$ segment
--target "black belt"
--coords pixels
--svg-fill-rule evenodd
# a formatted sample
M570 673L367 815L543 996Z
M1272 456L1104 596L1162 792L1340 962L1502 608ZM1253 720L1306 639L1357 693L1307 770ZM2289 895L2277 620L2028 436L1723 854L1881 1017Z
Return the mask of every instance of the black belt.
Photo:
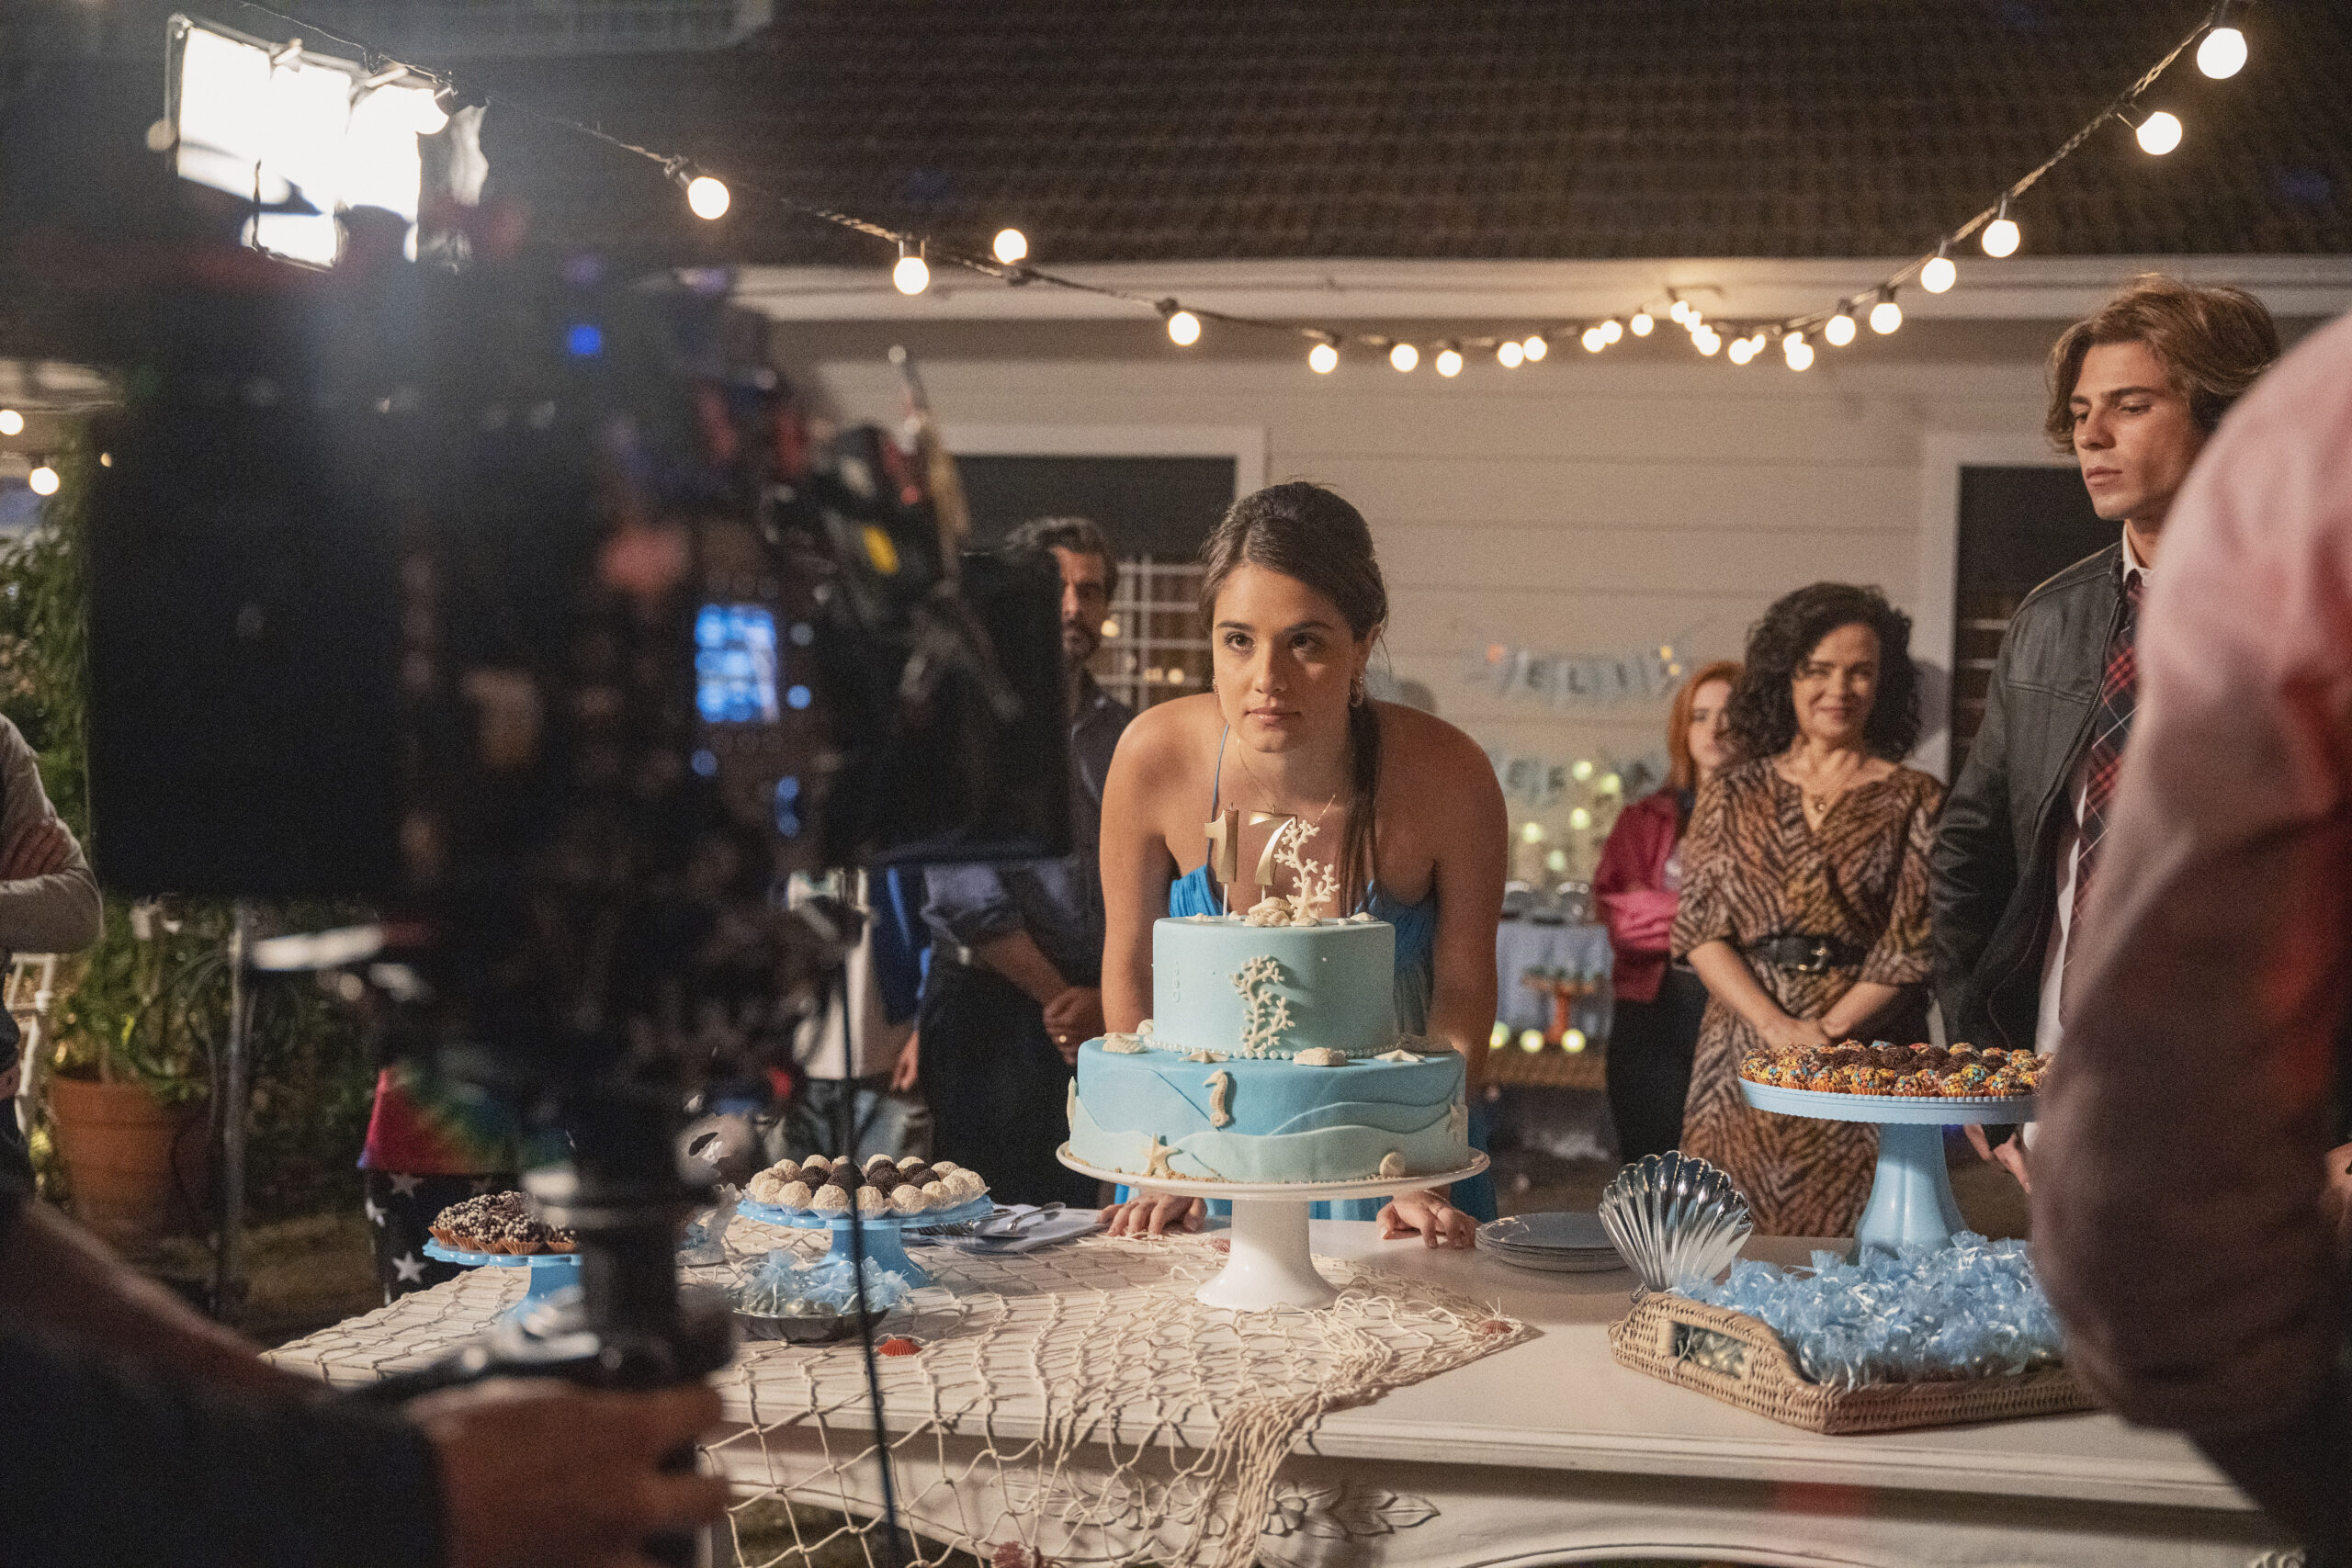
M1864 952L1854 944L1835 938L1797 934L1783 934L1763 939L1746 947L1746 953L1759 963L1800 974L1822 974L1836 969L1860 967Z

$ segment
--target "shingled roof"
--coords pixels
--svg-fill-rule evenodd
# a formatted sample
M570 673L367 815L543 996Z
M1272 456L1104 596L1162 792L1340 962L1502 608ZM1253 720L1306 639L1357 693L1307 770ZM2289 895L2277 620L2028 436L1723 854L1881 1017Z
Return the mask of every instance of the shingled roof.
M1031 233L1041 263L1281 257L1533 258L1887 255L1917 251L2047 153L2196 24L2207 0L807 0L781 6L768 33L717 53L483 65L480 79L728 174L978 249L1005 221ZM2143 155L2120 124L2103 130L2020 205L2029 254L2352 253L2352 8L2330 0L2264 0L2243 17L2252 60L2233 81L2208 82L2185 57L2149 96L2187 121L2187 141L2168 158ZM686 246L743 261L872 263L877 244L743 200L722 224L697 226L653 169L492 110L493 179L532 200L544 236L622 248Z

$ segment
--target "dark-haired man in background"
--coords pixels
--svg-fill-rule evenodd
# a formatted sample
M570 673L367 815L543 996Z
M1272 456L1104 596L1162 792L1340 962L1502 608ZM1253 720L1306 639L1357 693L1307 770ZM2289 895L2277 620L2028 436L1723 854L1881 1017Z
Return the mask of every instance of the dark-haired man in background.
M925 917L935 935L913 1049L916 1076L933 1119L933 1155L983 1172L999 1199L1012 1202L1094 1204L1096 1184L1059 1165L1054 1152L1067 1137L1066 1100L1078 1048L1105 1030L1100 987L1104 923L1099 862L1102 794L1112 755L1132 712L1099 688L1084 668L1102 639L1117 569L1100 526L1081 518L1046 518L1024 524L1005 541L1010 547L1050 550L1060 568L1062 649L1070 703L1073 852L1055 860L928 867Z
M2137 279L2060 337L2050 356L2047 431L2055 446L2075 456L2097 515L2121 525L2119 542L2062 571L2029 593L2005 632L1988 689L1984 722L1950 797L1934 847L1932 896L1938 990L1951 1039L2053 1053L2063 1038L2060 1005L2076 917L2096 873L2112 794L2136 699L2138 610L2172 503L2221 416L2278 355L2278 337L2268 310L2245 291L2151 275ZM2026 1154L2015 1138L1995 1147L1973 1126L1972 1142L2027 1182Z

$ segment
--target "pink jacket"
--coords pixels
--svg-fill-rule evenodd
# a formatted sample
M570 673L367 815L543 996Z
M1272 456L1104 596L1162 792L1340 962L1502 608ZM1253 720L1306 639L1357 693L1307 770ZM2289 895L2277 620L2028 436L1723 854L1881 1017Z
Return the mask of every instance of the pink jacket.
M1609 836L1591 886L1600 918L1608 927L1613 953L1612 990L1616 998L1639 1002L1655 1001L1663 980L1679 896L1664 889L1665 868L1678 838L1677 802L1671 790L1660 790L1623 809Z

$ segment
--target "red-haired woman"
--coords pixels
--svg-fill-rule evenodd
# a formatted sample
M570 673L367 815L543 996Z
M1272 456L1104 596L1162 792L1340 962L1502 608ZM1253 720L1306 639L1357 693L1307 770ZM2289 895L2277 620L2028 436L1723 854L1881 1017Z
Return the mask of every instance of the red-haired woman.
M1733 758L1725 721L1730 698L1743 671L1736 661L1706 664L1683 684L1673 700L1668 735L1669 771L1666 786L1623 809L1611 831L1593 880L1593 894L1611 942L1614 1011L1606 1060L1607 1091L1622 1158L1628 1163L1677 1147L1698 1035L1709 996L1703 984L1687 964L1669 964L1670 935L1679 900L1684 838L1698 789Z

